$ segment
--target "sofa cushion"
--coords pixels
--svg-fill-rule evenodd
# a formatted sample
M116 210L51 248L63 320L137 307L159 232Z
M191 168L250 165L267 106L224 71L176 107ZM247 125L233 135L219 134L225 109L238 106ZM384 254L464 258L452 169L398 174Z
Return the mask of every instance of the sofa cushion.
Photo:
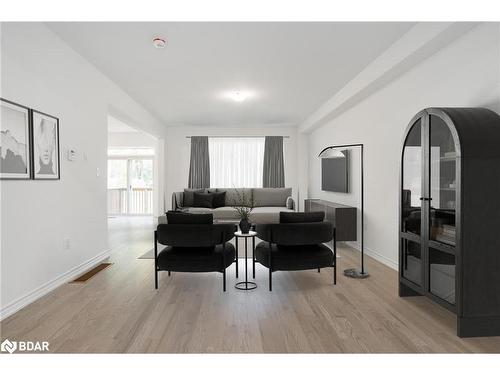
M286 207L286 203L287 199L292 193L292 188L253 188L253 196L255 204L255 207L266 207L275 206Z
M222 271L222 264L226 268L230 266L234 261L235 257L235 247L229 242L225 244L224 257L223 256L223 245L218 245L211 247L184 248L167 246L158 254L158 265L161 270L168 270L178 272L203 272Z
M318 211L314 212L280 212L279 223L298 223L317 222L321 222L324 220L325 214L323 211Z
M166 213L167 219L168 224L213 224L213 216L211 213L207 214L197 214L181 212L170 211Z
M255 207L250 214L250 222L254 224L273 223L279 223L279 216L281 211L294 212L284 207Z
M182 212L188 213L201 214L212 213L213 211L214 210L210 208L198 207L189 207L183 209Z
M193 207L213 208L213 194L207 193L194 192Z
M216 208L223 207L225 206L226 192L214 192L212 193L213 199L212 205L214 209Z
M212 210L214 217L215 220L230 220L239 221L240 217L239 219L238 212L232 207L225 206L223 207L216 208Z
M270 248L268 242L263 241L258 244L255 249L255 254L256 260L264 266L269 268L269 252L271 251L272 270L301 270L330 267L334 264L333 252L325 244L297 246L279 246L273 243Z
M184 207L191 207L193 206L194 198L194 192L196 192L200 193L204 192L204 189L186 189L188 188L184 189L183 206Z
M238 193L243 196L243 194L248 201L252 195L252 190L254 189L246 188L217 188L217 192L226 192L225 205L226 206L240 205L240 200L238 196Z

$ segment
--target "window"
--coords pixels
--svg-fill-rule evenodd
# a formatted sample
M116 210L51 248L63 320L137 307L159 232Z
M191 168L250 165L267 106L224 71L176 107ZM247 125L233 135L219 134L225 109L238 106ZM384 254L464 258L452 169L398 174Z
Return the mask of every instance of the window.
M263 137L249 138L235 138L209 138L210 174L210 185L213 187L223 187L228 188L235 187L239 188L244 187L250 188L257 187L262 187L263 171L263 161L265 140Z
M111 157L132 156L154 156L154 148L108 148L108 156Z

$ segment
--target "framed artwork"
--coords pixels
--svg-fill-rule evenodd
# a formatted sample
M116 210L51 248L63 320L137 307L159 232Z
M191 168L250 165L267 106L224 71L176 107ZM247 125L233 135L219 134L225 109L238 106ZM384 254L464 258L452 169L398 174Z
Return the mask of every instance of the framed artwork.
M16 103L0 98L1 111L0 116L0 179L30 179L32 175L31 132L31 122L30 109Z
M32 110L32 123L33 145L33 173L34 179L47 179L54 180L60 178L59 131L59 119L53 116L34 110Z

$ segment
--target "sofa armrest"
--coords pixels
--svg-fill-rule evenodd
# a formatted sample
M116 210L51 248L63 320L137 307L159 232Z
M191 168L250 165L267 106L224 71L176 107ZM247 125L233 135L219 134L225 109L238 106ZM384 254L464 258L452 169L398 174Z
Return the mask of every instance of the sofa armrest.
M295 210L295 202L294 200L291 196L287 198L286 203L286 208L292 210L296 211Z
M175 211L179 210L183 207L184 193L184 192L180 191L182 192L173 192L172 195L172 210Z

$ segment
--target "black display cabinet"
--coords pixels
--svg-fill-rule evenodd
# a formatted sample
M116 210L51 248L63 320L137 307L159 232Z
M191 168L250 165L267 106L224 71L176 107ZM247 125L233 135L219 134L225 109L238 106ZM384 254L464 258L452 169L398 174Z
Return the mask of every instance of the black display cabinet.
M399 293L401 297L424 295L457 314L457 334L461 337L500 335L500 116L494 112L483 108L429 108L418 113L411 121L406 131L401 160L399 245Z

